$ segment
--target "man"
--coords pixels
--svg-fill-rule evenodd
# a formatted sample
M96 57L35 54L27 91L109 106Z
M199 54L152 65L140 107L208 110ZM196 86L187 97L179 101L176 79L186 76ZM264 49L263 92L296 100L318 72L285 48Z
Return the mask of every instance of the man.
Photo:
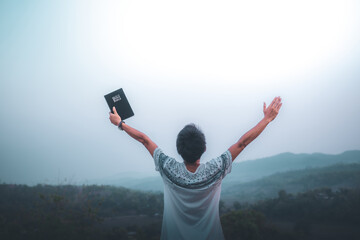
M168 239L172 240L181 239L213 239L215 240L224 239L219 216L219 203L222 179L231 171L232 163L235 159L246 146L254 140L277 115L282 105L280 97L275 97L269 106L263 105L264 118L254 127L246 133L234 144L220 156L200 165L200 158L206 149L206 144L204 135L195 125L191 124L185 126L178 135L176 144L178 152L182 157L184 161L181 163L168 156L145 134L131 127L123 122L117 113L115 107L113 109L114 114L110 113L110 121L133 138L142 143L147 149L155 161L156 170L159 171L164 183L164 209L161 239Z

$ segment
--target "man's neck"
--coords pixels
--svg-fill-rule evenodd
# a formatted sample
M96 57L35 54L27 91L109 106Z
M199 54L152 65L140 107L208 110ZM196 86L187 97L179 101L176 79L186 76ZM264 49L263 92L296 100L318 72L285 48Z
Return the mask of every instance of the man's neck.
M186 165L187 170L194 173L199 166L200 164L200 159L199 159L193 163L189 163L185 161L184 160L185 167Z

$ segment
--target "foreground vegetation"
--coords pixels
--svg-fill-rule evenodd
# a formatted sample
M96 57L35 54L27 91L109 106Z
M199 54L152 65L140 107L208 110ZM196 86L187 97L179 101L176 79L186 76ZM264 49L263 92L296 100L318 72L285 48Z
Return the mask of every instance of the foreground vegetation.
M159 193L144 193L123 188L104 186L74 186L70 185L60 186L38 185L34 187L23 185L13 185L1 184L0 189L0 239L128 239L128 236L136 236L136 239L160 239L161 216L163 209L163 195ZM150 218L155 226L142 226L144 222L149 222ZM134 215L138 218L130 218Z
M277 198L260 201L254 204L242 204L238 202L234 202L233 207L226 210L227 212L222 217L222 223L227 239L345 239L360 239L360 189L341 189L337 191L333 191L328 188L323 188L300 193L295 195L286 193L284 190L279 191Z
M160 235L163 206L163 193L146 193L117 187L103 186L75 186L69 185L59 186L39 185L35 186L0 184L0 239L159 239ZM340 189L336 191L327 188L323 188L293 195L281 190L276 198L264 200L253 204L235 202L231 207L226 207L222 201L220 205L221 217L224 233L227 239L323 239L360 239L360 189Z

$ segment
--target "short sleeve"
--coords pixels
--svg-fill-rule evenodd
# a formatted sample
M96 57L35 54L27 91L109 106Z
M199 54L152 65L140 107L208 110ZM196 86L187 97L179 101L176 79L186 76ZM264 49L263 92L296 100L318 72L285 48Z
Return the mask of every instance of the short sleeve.
M223 166L223 172L224 170L223 177L223 178L228 174L231 172L232 166L232 158L231 154L229 150L226 151L226 152L221 155L222 162Z
M169 158L168 156L164 154L162 150L158 147L159 148L156 148L153 154L153 157L155 165L155 169L156 171L160 171L164 165L165 160Z

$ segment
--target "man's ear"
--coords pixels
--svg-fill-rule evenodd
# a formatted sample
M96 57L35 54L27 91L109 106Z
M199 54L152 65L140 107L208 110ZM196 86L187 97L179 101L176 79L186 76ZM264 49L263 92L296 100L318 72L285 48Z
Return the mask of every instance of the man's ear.
M206 152L206 146L205 144L205 148L204 152Z

